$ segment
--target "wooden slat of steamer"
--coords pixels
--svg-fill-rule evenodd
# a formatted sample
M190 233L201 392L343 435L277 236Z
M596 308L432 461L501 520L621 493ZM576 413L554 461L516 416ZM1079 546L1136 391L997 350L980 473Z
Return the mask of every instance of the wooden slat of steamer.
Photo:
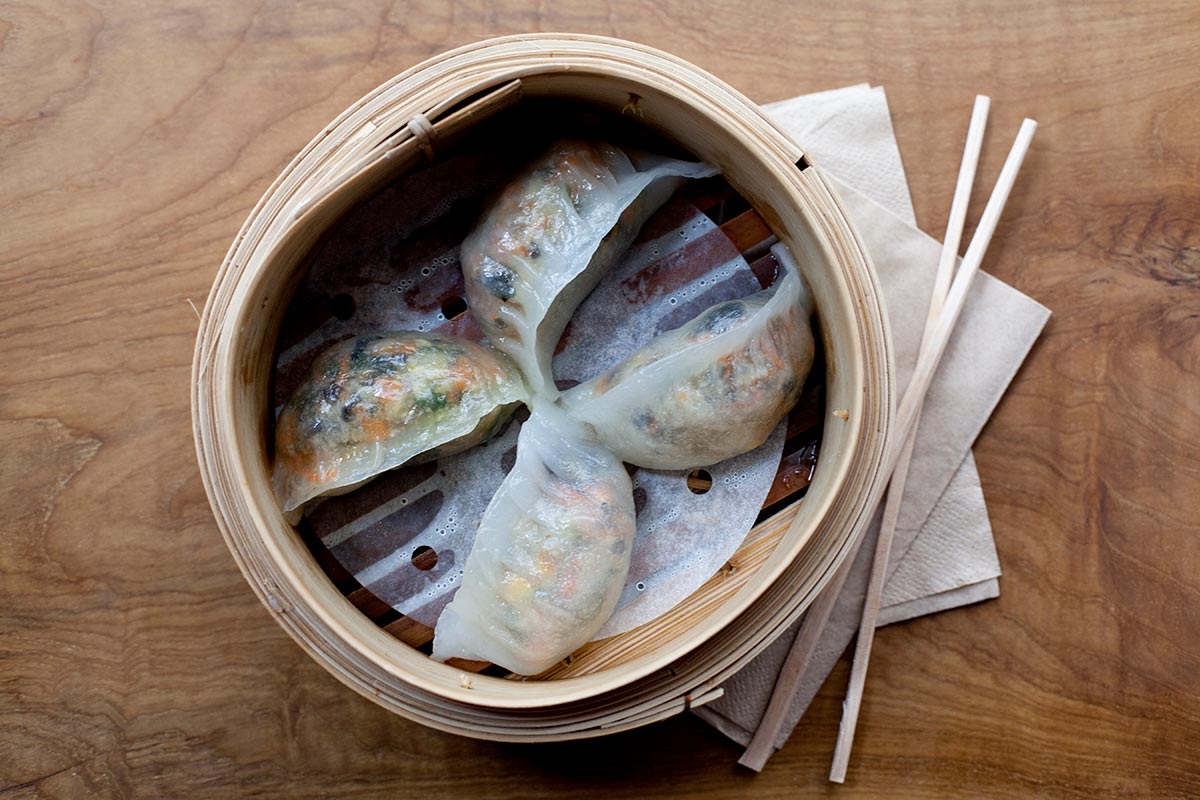
M556 679L593 672L622 657L635 641L644 643L647 635L662 635L692 627L738 590L767 558L799 507L797 499L810 483L819 447L819 429L823 419L824 395L820 381L810 385L789 416L784 453L763 508L775 512L752 528L742 545L721 570L692 595L662 616L630 632L589 644L536 679ZM737 197L724 181L699 182L695 191L686 195L688 200L713 217L738 251L752 258L764 251L773 234L757 212L749 208L727 220L720 218L725 202ZM386 630L412 647L427 650L434 633L430 627L398 614L387 604L351 578L349 589L344 581L339 582L351 603ZM752 268L763 285L769 285L774 275L775 264L772 256L753 259ZM453 665L466 672L478 672L490 666L487 662L455 660ZM694 473L688 479L689 487L699 489L711 488L711 480ZM309 542L316 555L321 547L318 541ZM514 679L529 679L522 676L510 675Z
M748 256L748 260L755 260L755 255L750 255L765 250L764 245L774 239L773 235L763 219L753 210L749 210L720 225L721 229L740 252Z

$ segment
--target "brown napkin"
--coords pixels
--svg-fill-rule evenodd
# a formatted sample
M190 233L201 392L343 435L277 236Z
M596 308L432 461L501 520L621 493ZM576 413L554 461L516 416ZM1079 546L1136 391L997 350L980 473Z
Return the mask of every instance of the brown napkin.
M885 587L880 625L996 597L1000 571L981 487L969 448L1048 319L1048 309L983 272L978 277L926 400ZM830 177L869 252L880 277L892 327L899 389L904 390L914 366L941 244L915 227L911 202L883 90L863 85L777 102L765 110L809 152ZM781 747L857 630L878 528L877 521L868 532L775 745ZM760 720L799 623L724 685L724 697L693 711L735 741L746 744ZM946 180L953 182L953 164Z

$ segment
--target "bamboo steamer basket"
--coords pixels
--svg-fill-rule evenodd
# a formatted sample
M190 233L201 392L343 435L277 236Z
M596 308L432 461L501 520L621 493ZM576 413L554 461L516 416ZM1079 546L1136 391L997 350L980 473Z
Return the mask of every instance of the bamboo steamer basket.
M282 627L316 660L348 686L399 714L442 730L495 740L542 741L593 736L646 724L721 696L720 683L760 652L803 612L861 535L882 487L881 463L888 444L894 389L890 340L879 288L865 252L833 192L802 149L774 126L751 101L712 76L673 56L641 45L602 37L541 33L489 40L439 55L389 81L352 106L309 143L269 188L242 228L221 266L205 307L193 363L193 427L202 477L222 533L243 575ZM585 668L536 679L511 680L472 674L438 663L379 628L341 595L281 513L270 488L266 441L271 429L268 394L274 344L284 314L313 247L347 212L397 177L436 158L439 147L473 124L526 98L568 99L634 118L717 166L796 256L813 290L827 363L825 425L820 463L806 498L757 528L735 557L741 565L735 576L714 576L679 608L636 630L586 649Z

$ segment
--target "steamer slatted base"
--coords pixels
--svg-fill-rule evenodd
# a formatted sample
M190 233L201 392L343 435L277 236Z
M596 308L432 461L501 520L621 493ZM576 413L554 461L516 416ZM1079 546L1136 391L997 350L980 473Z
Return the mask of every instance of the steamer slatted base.
M823 359L818 355L805 390L789 417L782 458L756 524L735 554L688 599L657 619L625 633L590 643L532 680L548 680L588 674L616 663L627 653L637 649L645 638L656 639L703 621L711 607L739 589L764 562L796 514L789 506L801 500L816 469L824 410ZM778 265L767 250L775 238L761 217L719 177L689 185L680 193L687 201L707 214L735 249L745 257L762 287L771 285ZM303 539L328 576L353 605L385 631L427 655L431 651L432 627L403 615L358 582L305 523L298 526ZM460 670L516 680L530 679L486 662L452 659L449 663ZM427 570L437 563L437 553L425 546L413 555L411 569ZM708 490L712 479L700 469L688 476L689 488L698 493ZM458 323L468 315L464 312L448 321L447 326L464 327Z

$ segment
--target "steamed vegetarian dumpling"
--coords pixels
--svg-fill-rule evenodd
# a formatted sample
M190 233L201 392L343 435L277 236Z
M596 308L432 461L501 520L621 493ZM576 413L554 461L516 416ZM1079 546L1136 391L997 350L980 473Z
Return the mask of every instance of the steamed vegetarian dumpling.
M676 470L709 465L748 451L763 443L782 417L795 405L813 360L814 344L809 318L812 312L812 298L785 246L777 244L772 250L780 265L781 277L768 289L751 296L714 305L683 326L656 337L616 367L564 393L561 401L570 415L595 427L601 441L623 460L646 468Z
M519 370L502 353L468 340L434 333L394 332L368 334L332 345L316 359L309 377L285 404L277 420L273 481L284 512L295 520L302 505L318 495L345 493L383 472L410 462L426 461L465 450L491 437L527 395Z
M551 367L552 354L572 313L616 259L629 247L647 218L664 203L685 179L711 176L716 171L708 165L647 156L635 167L626 153L610 144L565 140L557 142L500 192L495 202L463 244L461 259L470 311L494 346L510 355L521 368L533 393L557 398Z
M437 621L432 656L440 661L453 657L491 661L517 673L531 675L544 671L591 639L612 614L628 573L635 527L635 515L631 481L622 463L592 438L590 431L547 400L535 398L532 414L519 433L516 462L485 511L457 593Z

